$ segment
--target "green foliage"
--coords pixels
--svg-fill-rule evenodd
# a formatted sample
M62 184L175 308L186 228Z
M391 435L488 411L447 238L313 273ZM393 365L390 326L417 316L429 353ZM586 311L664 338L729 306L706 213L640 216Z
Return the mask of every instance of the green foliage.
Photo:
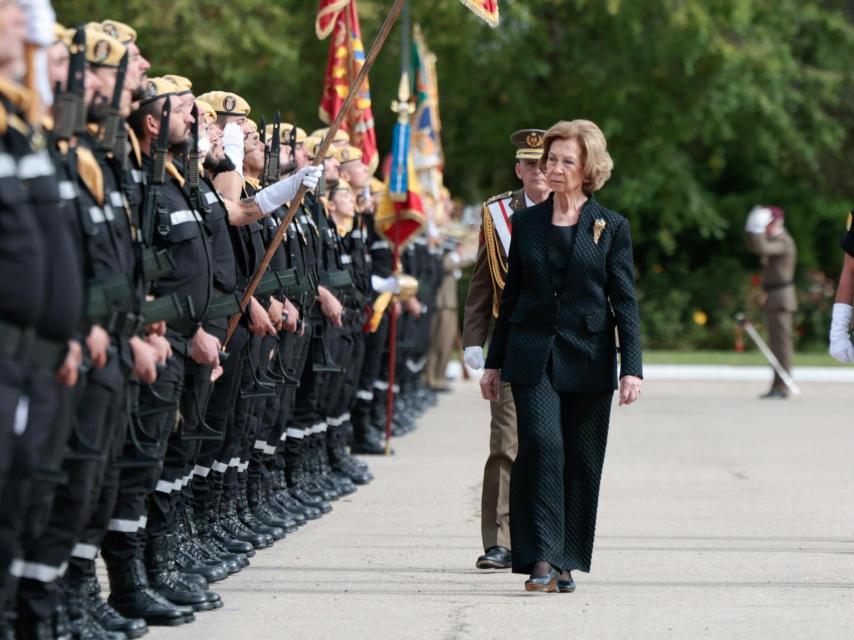
M447 185L470 202L515 186L508 133L527 126L547 127L559 119L588 117L602 126L616 164L613 178L598 197L602 203L628 216L632 223L648 342L659 347L730 345L732 313L744 308L746 287L756 262L742 250L742 225L748 209L758 202L781 205L799 248L800 282L812 268L833 274L840 264L837 244L854 186L844 159L853 146L850 134L854 30L843 0L791 0L501 0L502 26L490 31L455 0L412 0L412 13L438 57ZM112 16L137 27L143 53L153 61L153 73L177 72L190 77L199 91L226 87L246 97L259 115L281 109L284 117L314 129L329 43L316 41L313 25L317 3L312 0L233 0L227 4L211 0L58 0L54 5L65 24ZM393 115L387 106L397 93L401 48L394 34L370 78L380 149L388 150ZM366 48L379 27L390 0L358 0ZM710 315L704 328L689 321L695 308Z

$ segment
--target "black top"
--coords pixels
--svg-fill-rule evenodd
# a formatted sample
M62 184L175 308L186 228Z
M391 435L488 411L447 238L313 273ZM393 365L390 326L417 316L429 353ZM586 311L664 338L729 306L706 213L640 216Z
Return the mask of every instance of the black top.
M565 226L552 224L549 236L550 276L552 286L555 291L559 290L564 279L570 256L577 225Z

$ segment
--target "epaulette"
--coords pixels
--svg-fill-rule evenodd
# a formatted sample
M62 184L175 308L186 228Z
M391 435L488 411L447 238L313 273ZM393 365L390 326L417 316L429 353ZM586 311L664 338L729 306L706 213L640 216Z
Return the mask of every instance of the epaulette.
M4 78L0 78L0 94L7 98L17 111L22 114L26 122L35 122L38 111L38 102L35 94L21 85Z
M104 202L104 183L102 170L94 156L90 150L81 146L76 146L77 164L77 173L99 206L103 206Z
M141 148L137 137L132 128L128 127L126 128L131 147L134 158L136 162L136 167L138 168L142 166L142 159Z
M172 162L165 162L165 169L168 174L182 187L184 186L185 182L184 178Z
M509 191L494 196L488 199L484 202L484 206L492 203L497 201L512 197L513 192Z

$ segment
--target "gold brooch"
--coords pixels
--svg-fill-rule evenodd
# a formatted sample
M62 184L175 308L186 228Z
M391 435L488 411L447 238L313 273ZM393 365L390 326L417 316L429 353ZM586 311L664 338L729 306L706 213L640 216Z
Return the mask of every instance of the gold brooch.
M606 226L606 221L601 218L595 220L594 225L593 234L594 244L598 244L600 238L603 231Z

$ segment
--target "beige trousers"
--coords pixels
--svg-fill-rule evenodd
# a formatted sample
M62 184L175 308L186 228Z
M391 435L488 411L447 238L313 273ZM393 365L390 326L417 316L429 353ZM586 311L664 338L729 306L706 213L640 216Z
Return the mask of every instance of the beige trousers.
M426 367L426 384L432 388L440 388L447 385L445 373L453 351L455 341L459 331L458 311L454 309L438 309L432 320L431 333L431 340Z
M792 312L780 310L766 311L766 320L768 328L769 342L769 347L784 369L791 374L792 370L793 350L793 329ZM780 377L775 373L772 388L784 391L788 389Z
M484 550L494 546L502 546L510 549L510 524L509 491L511 467L516 457L518 445L517 435L516 412L510 384L502 381L499 392L499 401L491 403L490 452L485 466L483 479L481 528Z

